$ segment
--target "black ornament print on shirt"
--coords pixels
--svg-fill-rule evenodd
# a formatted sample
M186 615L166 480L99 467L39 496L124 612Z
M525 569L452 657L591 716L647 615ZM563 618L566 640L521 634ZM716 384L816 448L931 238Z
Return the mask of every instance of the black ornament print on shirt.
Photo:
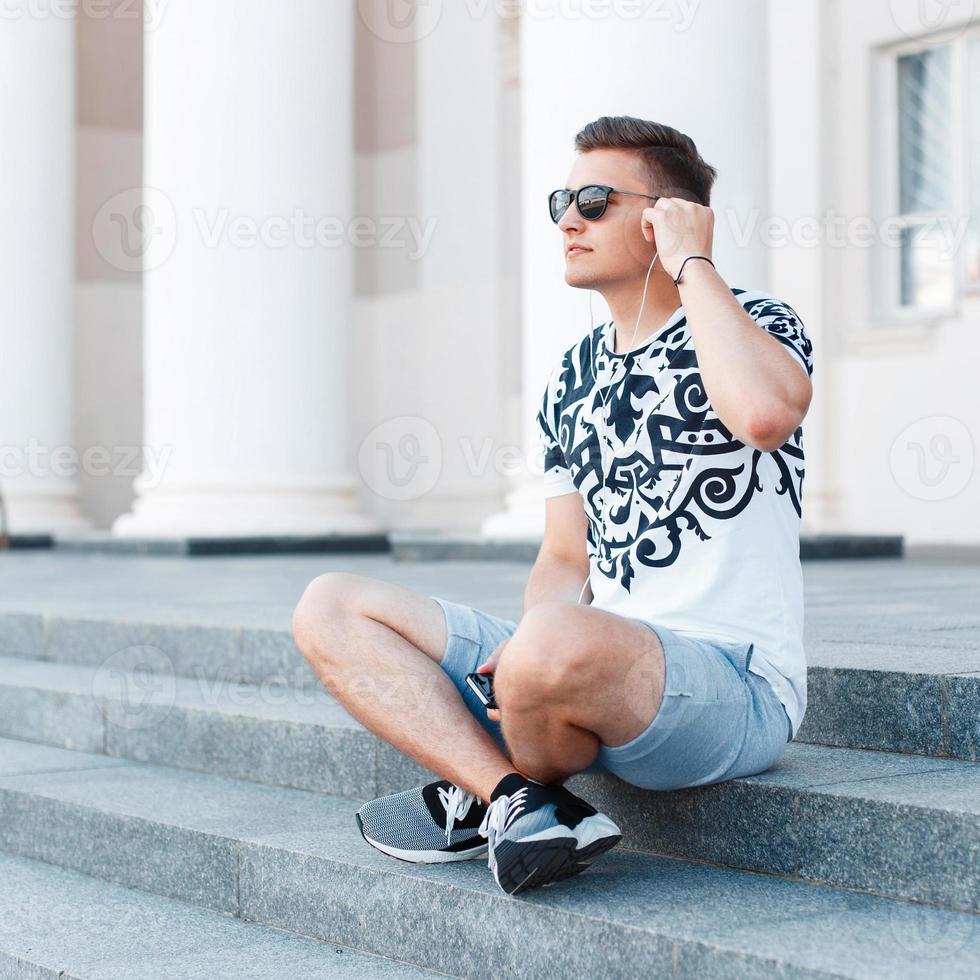
M547 386L537 420L545 447L544 471L565 467L585 501L589 553L602 576L616 579L628 592L639 567L664 568L676 562L683 549L729 532L756 494L775 493L800 516L804 470L802 426L779 448L767 454L736 439L714 412L703 385L687 320L682 316L637 349L622 356L610 356L601 339L607 330L612 344L611 324L601 324L592 331L592 348L588 335L566 353ZM771 298L735 290L748 314L787 347L812 375L812 345L795 310ZM773 467L760 465L765 456L771 457L778 479L771 478Z

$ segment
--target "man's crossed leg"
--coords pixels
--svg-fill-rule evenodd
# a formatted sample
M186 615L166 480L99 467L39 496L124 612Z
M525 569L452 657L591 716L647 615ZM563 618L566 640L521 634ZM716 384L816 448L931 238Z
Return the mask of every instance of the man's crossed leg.
M436 601L402 586L350 573L324 573L309 584L293 614L293 635L297 646L328 691L367 728L426 767L487 801L502 777L516 770L543 783L560 782L594 762L601 744L612 747L628 742L648 727L660 706L664 685L664 653L657 634L641 622L599 609L559 601L540 603L527 611L505 645L493 679L499 711L488 715L499 719L509 758L468 709L455 684L440 666L449 642L444 611Z
M616 747L645 730L657 711L663 689L664 657L657 635L643 624L608 612L563 602L545 602L530 608L519 624L496 619L509 627L495 675L497 711L506 746L499 744L467 706L447 665L456 637L438 601L397 585L350 573L325 573L308 585L292 617L295 643L329 692L367 728L444 779L426 786L372 802L357 812L360 830L371 843L404 860L454 860L486 853L476 834L490 838L490 865L500 885L511 893L576 874L620 839L619 827L559 783L593 763L601 744ZM463 636L472 671L493 652ZM435 828L446 833L446 845L437 850L430 842ZM388 836L379 821L391 822L398 807L405 810ZM372 831L381 841L365 832L364 819L373 819ZM560 806L565 825L555 816Z

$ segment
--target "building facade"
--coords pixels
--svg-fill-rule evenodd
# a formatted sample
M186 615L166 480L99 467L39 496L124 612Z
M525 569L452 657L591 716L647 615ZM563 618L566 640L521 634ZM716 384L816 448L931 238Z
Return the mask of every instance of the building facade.
M533 538L543 527L540 451L533 420L554 359L590 326L589 295L564 284L561 237L544 210L548 191L565 183L577 130L599 115L636 114L688 132L719 175L713 194L716 267L729 284L768 290L799 311L814 345L814 397L806 420L803 531L902 534L909 544L980 544L974 455L980 403L973 374L980 359L980 29L971 2L799 0L436 2L291 0L286 9L254 0L103 0L6 0L0 23L0 101L7 139L1 162L0 277L7 315L0 319L0 486L14 533L100 527L122 536L294 534L418 528ZM596 293L593 316L607 313Z

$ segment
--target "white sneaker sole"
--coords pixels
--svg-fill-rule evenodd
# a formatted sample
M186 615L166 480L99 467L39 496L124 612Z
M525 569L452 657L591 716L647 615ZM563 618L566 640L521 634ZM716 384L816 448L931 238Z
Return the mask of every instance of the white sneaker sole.
M393 857L414 863L447 863L473 859L487 856L489 847L485 844L479 847L457 852L404 850L392 847L373 840L363 834L365 840L374 847Z
M605 814L598 814L583 821L587 826L583 828L581 824L570 833L568 826L556 826L517 840L505 840L495 845L493 876L503 891L513 895L532 888L563 880L583 872L600 856L617 844L621 838L621 830Z
M439 850L425 851L397 848L372 839L364 833L359 816L357 822L362 836L367 843L384 853L403 861L426 864L455 862L486 857L488 853L488 845L486 841L476 846L461 851L453 852Z

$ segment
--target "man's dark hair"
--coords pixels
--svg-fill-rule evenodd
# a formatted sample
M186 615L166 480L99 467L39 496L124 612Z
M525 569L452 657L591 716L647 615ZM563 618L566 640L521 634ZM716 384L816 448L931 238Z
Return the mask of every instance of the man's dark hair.
M711 189L718 172L702 159L693 140L688 136L669 126L629 116L602 116L584 127L575 137L575 149L580 152L603 148L629 149L637 152L646 166L652 180L652 187L655 193L694 201L704 206L709 206Z

